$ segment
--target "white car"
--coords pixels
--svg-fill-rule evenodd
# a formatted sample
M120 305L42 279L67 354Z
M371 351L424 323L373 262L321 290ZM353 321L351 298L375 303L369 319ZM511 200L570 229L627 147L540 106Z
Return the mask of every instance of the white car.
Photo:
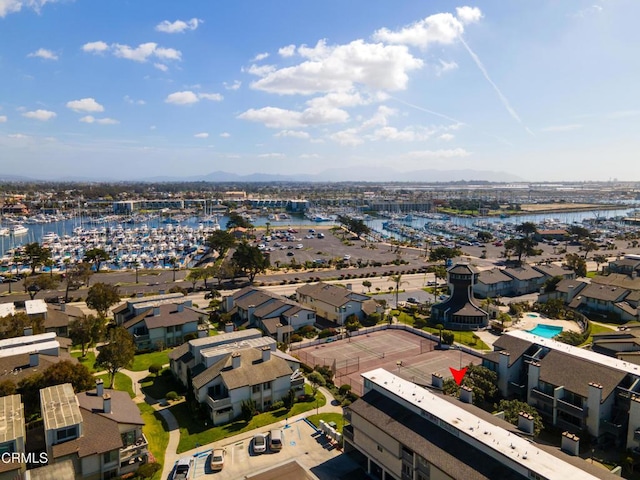
M296 247L296 249L303 249L304 247L304 245L302 244L297 244Z
M194 461L193 457L186 457L178 459L175 465L173 475L170 480L185 480L189 479L189 475L191 471Z
M210 466L212 471L218 471L222 470L224 466L225 456L225 449L214 449L211 454Z
M351 255L347 254L345 254L343 258L344 258L345 261L347 261L351 259Z
M253 436L253 452L256 454L260 454L266 452L267 446L267 435L259 433Z

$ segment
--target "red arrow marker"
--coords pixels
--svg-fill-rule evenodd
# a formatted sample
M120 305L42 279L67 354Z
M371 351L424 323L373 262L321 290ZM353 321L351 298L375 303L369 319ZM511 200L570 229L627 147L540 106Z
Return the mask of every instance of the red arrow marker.
M468 367L465 367L459 370L450 367L450 370L457 385L460 385L463 378L466 373Z

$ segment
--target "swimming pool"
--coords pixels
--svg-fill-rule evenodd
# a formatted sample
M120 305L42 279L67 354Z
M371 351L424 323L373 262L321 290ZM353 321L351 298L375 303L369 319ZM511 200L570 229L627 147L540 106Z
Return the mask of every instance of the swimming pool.
M533 329L527 332L546 338L553 338L559 334L563 331L563 327L551 326L549 325L539 324Z

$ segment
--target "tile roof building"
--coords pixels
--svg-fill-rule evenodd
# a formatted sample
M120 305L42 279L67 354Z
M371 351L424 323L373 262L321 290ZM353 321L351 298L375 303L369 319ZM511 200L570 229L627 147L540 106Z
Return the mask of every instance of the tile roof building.
M478 272L475 268L467 264L461 264L455 265L448 270L448 275L449 289L451 293L450 297L440 303L433 305L431 313L432 321L437 324L439 323L443 324L445 328L461 330L473 330L487 326L488 322L489 314L483 310L474 302L473 293L473 286L477 280Z
M340 286L320 282L315 284L307 284L300 287L296 290L298 302L305 307L316 312L316 315L339 325L343 325L349 316L356 315L360 320L365 317L364 309L366 304L376 304L369 296L354 292L348 288Z
M9 453L25 453L25 426L24 407L21 401L20 395L7 395L0 398L0 454ZM12 480L20 477L26 468L24 461L2 461L0 464L0 480Z

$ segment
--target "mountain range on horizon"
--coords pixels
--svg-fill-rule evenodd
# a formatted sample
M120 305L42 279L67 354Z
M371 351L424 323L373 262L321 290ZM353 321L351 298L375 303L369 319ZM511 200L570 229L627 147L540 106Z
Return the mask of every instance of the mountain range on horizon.
M426 169L402 172L391 168L348 167L327 169L316 174L274 174L258 172L249 174L240 174L223 171L215 171L207 174L186 176L165 175L149 177L133 176L129 178L102 178L86 176L66 176L55 178L45 178L33 176L4 174L0 175L0 181L13 182L45 181L62 182L114 182L131 181L154 182L207 182L220 183L243 182L249 183L270 182L307 182L311 183L326 182L347 182L352 181L375 182L421 182L430 183L464 181L485 181L501 183L506 182L523 182L527 180L509 173L497 171L466 169L458 170L446 170Z

